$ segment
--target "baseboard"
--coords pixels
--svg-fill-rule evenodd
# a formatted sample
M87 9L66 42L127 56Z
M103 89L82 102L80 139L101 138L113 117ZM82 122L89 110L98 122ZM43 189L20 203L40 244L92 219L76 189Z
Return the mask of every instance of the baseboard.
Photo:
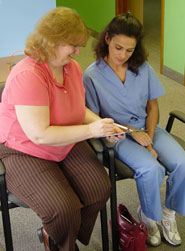
M168 77L169 78L174 80L179 83L183 85L185 85L184 79L185 79L183 74L180 73L175 71L168 67L164 65L162 67L162 74Z

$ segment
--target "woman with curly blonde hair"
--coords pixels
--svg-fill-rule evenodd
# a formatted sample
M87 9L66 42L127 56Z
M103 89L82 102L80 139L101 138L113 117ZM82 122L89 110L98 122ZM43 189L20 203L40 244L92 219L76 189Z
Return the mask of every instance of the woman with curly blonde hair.
M78 250L76 243L77 239L86 246L89 242L99 210L103 207L109 197L110 189L109 179L104 167L100 164L95 155L84 140L95 137L99 137L116 132L112 118L101 119L85 107L85 93L82 80L82 72L77 62L72 59L73 55L80 53L80 47L85 46L89 36L89 32L77 12L69 8L59 7L47 13L36 26L35 30L27 39L25 49L26 57L14 66L7 79L0 106L1 123L0 128L0 156L6 168L6 180L8 190L19 198L35 211L42 221L43 225L40 232L40 236L44 241L46 250L56 250L71 251Z

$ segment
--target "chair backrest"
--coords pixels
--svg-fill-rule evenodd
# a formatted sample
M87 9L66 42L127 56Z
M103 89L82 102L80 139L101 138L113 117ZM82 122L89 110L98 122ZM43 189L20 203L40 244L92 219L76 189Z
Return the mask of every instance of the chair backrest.
M1 102L1 98L2 94L5 84L6 83L0 83L0 100Z

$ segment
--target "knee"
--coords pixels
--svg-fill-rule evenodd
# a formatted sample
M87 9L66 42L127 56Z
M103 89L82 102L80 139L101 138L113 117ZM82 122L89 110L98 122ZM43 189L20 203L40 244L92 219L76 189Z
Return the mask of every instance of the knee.
M151 182L151 183L158 180L161 185L165 177L165 168L157 161L156 160L154 164L154 162L146 163L146 165L141 167L137 172L136 170L135 177L136 179L141 177L147 181Z
M108 174L107 176L100 180L96 183L91 184L87 195L84 201L86 205L91 204L97 203L97 202L103 205L104 205L109 198L110 196L111 189L111 185L110 180Z
M99 201L106 202L110 196L111 188L110 179L108 178L106 182L102 183L101 186L96 187L95 190L96 195L96 199L97 203Z
M62 225L63 228L67 227L71 225L77 224L78 226L78 221L74 219L78 219L80 224L81 219L80 215L81 203L77 200L67 198L64 200L65 199L60 200L58 197L58 200L53 200L55 201L48 202L48 205L46 209L44 218L42 219L44 224L48 225L53 224L59 229Z

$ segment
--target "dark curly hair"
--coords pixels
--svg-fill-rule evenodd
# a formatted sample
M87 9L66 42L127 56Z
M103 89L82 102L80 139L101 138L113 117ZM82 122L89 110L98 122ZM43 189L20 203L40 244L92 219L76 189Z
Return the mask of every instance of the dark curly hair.
M106 26L104 30L100 33L99 38L97 42L94 47L95 54L97 62L98 63L99 63L101 58L103 58L108 55L108 46L105 41L105 37L107 33L110 39L111 39L116 35L122 34L127 36L130 37L134 37L136 40L136 46L134 51L132 55L129 59L127 63L128 63L128 68L133 72L138 75L138 67L142 65L147 59L147 54L145 49L143 45L143 27L139 20L131 13L129 11L128 13L124 13L117 16L113 18L111 22Z

